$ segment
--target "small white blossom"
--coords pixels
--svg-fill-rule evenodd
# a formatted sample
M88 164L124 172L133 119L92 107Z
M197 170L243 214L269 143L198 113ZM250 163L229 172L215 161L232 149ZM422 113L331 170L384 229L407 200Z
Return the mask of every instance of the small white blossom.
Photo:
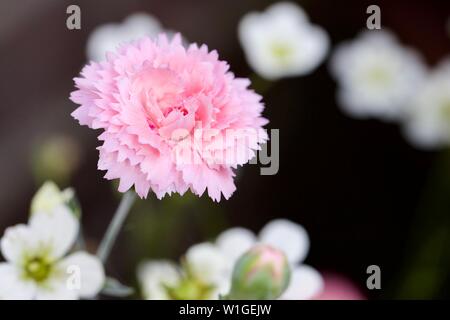
M375 117L386 120L398 119L403 116L405 107L414 93L420 86L423 80L426 69L418 53L399 44L394 35L390 32L384 29L380 30L365 31L354 40L339 45L334 54L331 61L331 70L339 84L338 101L344 112L354 117L359 118Z
M170 296L167 290L168 287L175 287L181 279L181 274L179 268L172 262L164 260L156 260L144 262L139 266L137 274L144 298L148 300L169 300Z
M139 266L137 274L144 298L150 300L194 299L218 299L220 294L228 290L232 265L225 255L213 244L204 242L190 247L183 258L181 268L173 263L165 260L152 260L144 262Z
M121 43L132 41L144 36L148 36L153 37L163 31L162 27L158 19L153 16L146 13L136 13L126 18L122 23L110 23L102 25L93 30L89 37L87 44L87 55L89 59L96 61L102 61L105 57L105 52L114 51L118 45L123 44Z
M229 276L232 265L225 255L213 244L205 242L190 247L186 253L185 258L190 272L193 273L196 278L205 283L214 284L216 288L223 288L225 282L229 282Z
M0 299L67 299L90 298L96 296L101 289L105 278L102 264L96 257L84 252L75 252L65 257L75 242L80 224L71 211L64 205L54 206L49 214L32 214L27 225L21 224L7 228L0 242L1 252L6 261L0 264Z
M414 96L407 110L408 112L405 124L405 134L412 144L420 148L429 149L450 146L450 56L439 65L430 74L427 79Z
M245 15L240 22L238 30L239 38L246 55L247 61L256 73L269 80L275 80L280 78L304 75L310 73L322 62L326 55L329 47L329 37L323 29L310 23L304 11L296 4L288 2L281 2L271 6L264 12L260 13L252 12Z

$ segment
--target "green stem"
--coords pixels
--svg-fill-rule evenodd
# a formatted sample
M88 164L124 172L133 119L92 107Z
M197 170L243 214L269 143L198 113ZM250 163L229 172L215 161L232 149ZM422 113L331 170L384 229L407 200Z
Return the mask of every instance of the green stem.
M102 262L105 263L108 257L117 237L120 230L133 204L136 197L134 191L127 191L122 198L120 203L115 213L101 242L97 251L97 255Z
M255 73L254 73L249 76L249 78L251 82L251 87L256 92L261 95L265 94L274 86L276 82L267 80L264 78Z
M448 214L450 207L450 201L448 195L448 191L450 188L450 154L449 150L443 150L437 157L428 182L425 188L411 232L411 239L409 245L409 257L405 262L405 266L396 289L395 298L406 299L432 299L438 297L440 291L445 280L449 275L449 267L450 261L447 254L450 243L450 218Z

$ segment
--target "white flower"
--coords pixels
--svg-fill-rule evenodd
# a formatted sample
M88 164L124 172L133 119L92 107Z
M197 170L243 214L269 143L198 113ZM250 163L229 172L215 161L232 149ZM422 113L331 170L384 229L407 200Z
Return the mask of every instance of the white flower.
M323 29L310 23L305 13L298 5L288 2L281 2L271 6L263 13L252 12L245 15L240 22L238 31L241 44L245 52L247 60L256 73L269 80L274 80L285 77L305 75L313 71L323 60L327 53L329 45L329 37Z
M159 33L163 31L161 24L155 17L146 13L136 13L126 18L122 23L111 23L102 25L96 28L90 35L87 44L87 54L88 58L95 61L99 61L105 59L105 52L114 51L118 45L124 42L128 42L144 36L154 37Z
M229 258L232 264L246 251L254 245L258 243L267 244L284 252L290 262L292 271L292 277L289 285L286 291L282 294L281 299L298 300L309 299L313 298L319 294L323 288L323 280L318 271L311 267L301 263L305 258L308 252L310 244L308 235L305 229L300 225L285 219L277 219L270 222L262 229L257 237L249 230L241 228L233 228L221 233L215 242Z
M339 45L334 54L331 61L331 70L339 84L338 101L344 112L354 117L360 118L375 117L386 120L398 119L402 117L407 103L424 79L425 67L420 56L414 51L399 44L391 32L384 30L364 31L357 39Z
M154 300L181 299L218 299L220 294L224 293L229 289L229 285L231 270L231 266L226 258L218 248L212 244L204 242L190 247L186 253L183 260L182 267L178 267L174 263L164 260L154 260L144 262L139 266L137 275L145 299Z
M95 257L84 252L78 252L65 256L75 242L79 227L79 222L66 206L61 205L53 208L51 214L33 214L30 218L28 225L22 224L7 228L0 242L2 254L6 261L0 264L0 299L67 299L90 298L96 296L103 286L104 278L104 271L101 262Z
M408 139L417 147L427 149L450 146L450 57L448 57L429 75L427 79L414 96L408 109L408 116L405 122L405 133Z
M232 265L225 255L213 244L205 242L203 243L197 244L189 248L185 255L186 263L189 268L189 272L193 274L195 278L206 284L211 284L215 286L217 290L222 289L230 279L229 278L230 272Z
M167 290L168 287L175 287L181 279L180 271L176 265L170 261L160 260L150 261L144 262L139 266L137 276L142 289L142 292L145 299L152 300L168 300L171 298Z

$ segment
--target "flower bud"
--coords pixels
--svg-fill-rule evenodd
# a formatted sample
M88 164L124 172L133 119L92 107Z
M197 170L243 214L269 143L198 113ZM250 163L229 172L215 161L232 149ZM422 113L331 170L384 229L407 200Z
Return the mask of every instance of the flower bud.
M290 280L290 268L285 254L279 250L267 245L257 245L249 250L239 258L234 267L232 278L232 283L230 292L224 299L251 300L266 300L278 298L286 289Z
M81 214L81 209L75 196L75 193L73 189L69 188L61 191L55 183L51 181L46 181L36 193L33 198L31 202L31 206L30 210L31 214L40 213L46 213L51 212L57 207L63 205L69 208L74 215L79 218Z

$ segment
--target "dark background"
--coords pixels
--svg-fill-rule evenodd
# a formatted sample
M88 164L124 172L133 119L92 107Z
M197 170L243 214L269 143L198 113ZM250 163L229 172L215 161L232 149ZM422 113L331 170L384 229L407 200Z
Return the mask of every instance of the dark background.
M152 194L147 204L139 203L116 246L108 270L124 282L134 281L135 265L143 253L151 257L165 256L176 258L192 244L213 236L226 227L238 225L257 231L269 220L278 217L288 218L304 225L310 234L312 246L306 262L321 270L343 273L361 287L365 287L367 265L380 265L382 273L382 290L366 292L369 298L449 298L449 221L450 175L446 175L450 160L445 151L425 152L414 149L403 138L397 125L373 120L354 120L341 113L335 102L336 85L329 74L326 61L311 75L278 81L264 96L266 105L265 116L271 121L268 128L280 128L280 172L274 176L260 176L258 166L246 166L237 184L237 190L230 200L213 205L209 199L196 200L191 197L158 203ZM265 9L273 1L251 0L227 1L136 1L98 1L10 0L0 2L0 205L0 234L7 226L26 221L30 201L40 182L33 173L31 162L33 150L38 141L52 135L65 135L74 138L81 147L81 162L68 184L75 188L83 208L83 228L93 247L97 245L118 202L117 194L96 168L97 159L98 133L80 126L69 115L75 107L67 98L74 87L72 79L86 62L85 47L88 34L98 25L109 22L119 22L132 12L143 11L155 15L165 27L179 31L191 42L205 43L229 62L234 73L240 76L249 76L252 72L246 62L236 34L238 20L248 11ZM328 31L333 45L356 36L365 27L368 4L378 4L381 8L382 26L394 30L401 42L419 50L431 67L450 52L450 37L445 28L450 12L450 1L343 1L309 0L300 2L312 21ZM77 3L81 8L81 30L66 29L66 7ZM165 207L180 206L185 212L164 217ZM172 232L161 232L148 236L160 221ZM441 228L443 237L433 239L437 228ZM145 235L131 236L136 229ZM152 206L157 206L156 213L148 212Z

